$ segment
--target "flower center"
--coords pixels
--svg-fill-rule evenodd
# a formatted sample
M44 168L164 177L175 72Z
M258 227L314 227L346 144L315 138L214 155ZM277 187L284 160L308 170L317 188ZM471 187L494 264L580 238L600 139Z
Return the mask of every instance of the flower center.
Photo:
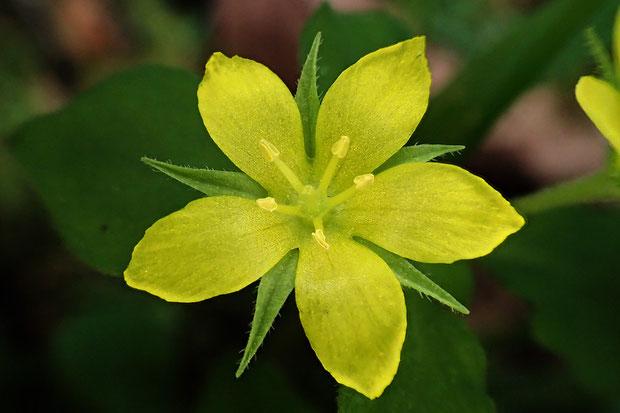
M324 231L324 220L330 211L350 198L359 191L370 187L374 182L374 174L368 174L360 175L354 178L353 185L344 191L332 197L327 196L327 190L342 161L346 157L350 144L350 138L342 135L339 140L334 143L331 148L332 156L316 188L309 184L304 185L290 168L280 158L280 152L274 145L265 139L261 139L259 145L268 163L272 161L298 194L298 200L296 205L279 204L273 197L261 198L256 201L259 207L268 211L281 213L296 216L311 224L315 228L311 235L322 248L330 249Z

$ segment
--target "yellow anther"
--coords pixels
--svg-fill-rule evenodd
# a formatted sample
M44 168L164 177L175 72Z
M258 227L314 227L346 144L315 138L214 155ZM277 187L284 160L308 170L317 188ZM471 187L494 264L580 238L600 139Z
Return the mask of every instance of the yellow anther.
M368 188L373 185L374 181L374 175L372 174L365 174L357 176L354 179L354 184L356 189L359 190L363 190Z
M273 197L267 197L265 198L260 198L256 200L257 203L259 207L263 209L271 212L275 211L278 207L277 203Z
M330 249L329 248L329 244L326 242L326 238L322 229L316 229L312 234L313 239L323 248L326 250Z
M340 162L346 155L348 151L350 145L350 141L349 137L343 135L339 140L332 145L331 151L333 155L328 164L318 185L318 190L325 193L330 183L336 172Z
M268 162L273 162L287 180L300 195L303 190L304 186L294 172L279 158L280 152L274 145L265 139L260 139L259 145L263 154Z
M271 143L265 139L261 139L259 143L261 149L267 161L272 162L278 157L280 153L278 149Z
M343 159L346 155L348 151L350 144L350 140L348 136L341 136L341 138L336 142L332 145L331 150L332 154L340 159Z

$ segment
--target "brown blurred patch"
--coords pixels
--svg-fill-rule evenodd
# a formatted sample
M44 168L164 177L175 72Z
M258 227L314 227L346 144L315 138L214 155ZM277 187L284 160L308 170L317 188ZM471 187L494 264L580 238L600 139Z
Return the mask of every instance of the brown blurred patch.
M70 56L72 60L83 63L98 58L121 52L127 50L127 44L121 33L121 29L114 16L102 0L59 0L52 3L51 13L53 29L64 52Z
M216 37L218 41L217 48L227 55L239 55L259 62L267 66L280 76L290 89L295 90L299 70L297 61L298 47L298 39L305 21L311 12L310 6L303 0L263 0L259 1L247 0L217 0L214 19L215 23Z
M548 86L540 86L526 93L500 118L477 155L472 160L475 169L485 175L499 175L507 173L507 167L514 168L516 173L541 185L545 185L574 178L595 171L603 165L607 150L607 145L604 139L576 104L573 95L559 96L557 92Z
M228 55L237 55L257 61L267 66L277 74L291 90L295 90L300 68L298 62L298 40L305 23L315 8L321 4L322 0L216 0L214 17L217 42L216 48ZM374 0L333 0L329 2L335 9L351 11L378 7L378 2Z

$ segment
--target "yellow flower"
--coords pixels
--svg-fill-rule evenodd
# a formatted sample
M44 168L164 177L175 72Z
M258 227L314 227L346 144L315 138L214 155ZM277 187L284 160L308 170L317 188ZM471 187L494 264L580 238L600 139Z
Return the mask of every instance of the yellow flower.
M590 76L581 77L576 87L576 97L580 105L584 111L601 132L609 141L616 153L620 154L620 91L618 88L620 80L620 8L616 16L613 38L613 55L616 85L606 81Z
M378 397L396 374L406 330L406 309L401 285L392 270L376 253L352 239L357 236L408 259L431 263L445 263L478 257L489 253L510 234L518 230L524 222L504 198L481 179L455 166L437 163L401 163L373 176L373 172L406 143L426 110L430 84L424 38L418 37L371 53L343 72L326 94L317 115L313 158L307 157L300 113L292 95L278 77L263 65L250 60L215 53L208 62L198 92L199 109L208 132L224 153L243 171L268 191L268 196L254 200L232 196L216 196L199 199L155 223L136 247L124 277L129 285L173 302L193 302L237 291L259 279L292 250L299 250L295 282L295 297L304 330L321 363L337 381L372 398Z

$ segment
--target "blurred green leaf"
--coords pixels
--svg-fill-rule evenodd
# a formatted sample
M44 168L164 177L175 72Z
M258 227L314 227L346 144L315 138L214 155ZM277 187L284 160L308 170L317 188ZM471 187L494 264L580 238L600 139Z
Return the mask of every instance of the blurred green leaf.
M39 62L32 40L9 20L0 17L0 68L0 138L38 110L40 105L36 100L36 78Z
M141 156L170 160L175 163L221 169L236 169L208 136L197 110L196 91L199 79L192 74L177 69L150 66L132 69L115 75L83 94L61 111L29 122L16 133L14 151L42 198L67 245L88 264L106 273L119 274L125 269L134 246L141 238L145 230L158 219L182 207L200 194L150 170L140 160Z
M186 185L199 191L209 196L224 195L235 196L254 199L266 196L267 192L257 183L248 176L240 172L225 171L209 169L198 169L179 166L142 156L141 160L148 165Z
M209 375L204 392L199 401L196 413L218 412L237 413L265 413L284 412L307 413L317 412L318 410L306 400L294 386L291 381L277 365L271 364L263 360L256 362L250 373L236 379L230 373L230 365L235 362L232 356L216 364Z
M581 36L584 30L601 9L608 7L611 0L558 0L544 5L534 14L511 29L493 46L486 51L472 58L458 75L431 102L426 115L415 132L412 142L439 142L447 144L467 144L466 153L475 149L485 136L485 132L489 129L500 114L524 91L538 81L552 61L575 36Z
M186 14L179 12L172 2L164 0L150 0L130 1L114 0L115 6L122 9L132 28L132 35L138 38L137 45L140 49L135 51L146 60L175 66L182 65L189 67L205 63L196 61L199 50L205 37L204 19L192 14Z
M533 304L533 334L540 343L566 360L577 378L591 390L604 397L619 399L620 377L620 359L617 354L620 347L620 332L617 315L620 292L620 280L618 268L618 255L620 242L620 210L585 208L559 209L530 217L527 225L520 232L512 236L493 253L482 261L484 265L492 269L501 282L514 292Z
M424 33L432 43L445 45L454 48L467 55L479 49L505 30L506 26L511 24L515 18L517 13L504 2L498 2L486 0L382 0L391 6L399 9L406 16L406 20L416 33Z
M416 292L406 291L408 318L407 334L398 371L392 383L378 399L370 400L351 389L342 386L338 399L340 413L387 412L453 413L472 412L495 412L494 404L486 392L484 353L474 334L461 319L437 304L419 296ZM471 275L466 264L459 263L450 265L421 265L425 273L432 274L435 281L441 284L467 285L471 283Z
M411 37L410 29L401 21L384 12L375 11L369 12L345 13L335 12L328 3L322 3L305 25L300 39L301 47L300 62L304 61L310 50L316 33L321 31L323 40L319 57L318 88L320 95L325 93L341 72L365 55L380 48L405 40Z
M298 258L298 250L291 251L261 278L258 290L255 310L248 342L238 369L236 373L236 377L240 377L252 358L256 353L289 295L293 290L295 283L295 277Z
M87 411L116 412L140 411L163 412L174 411L177 407L174 396L179 380L174 368L178 357L175 348L179 315L177 306L129 289L115 289L105 296L105 301L80 308L72 315L64 319L58 328L53 339L51 357L61 387L84 405Z
M566 46L561 50L545 70L541 77L543 81L549 79L560 80L566 84L571 91L579 78L585 73L589 73L589 69L584 69L584 66L591 66L594 62L587 43L585 31L577 33L568 41ZM604 46L609 50L611 45L614 18L618 5L616 1L609 0L596 11L590 20L588 26L594 29L601 39Z

